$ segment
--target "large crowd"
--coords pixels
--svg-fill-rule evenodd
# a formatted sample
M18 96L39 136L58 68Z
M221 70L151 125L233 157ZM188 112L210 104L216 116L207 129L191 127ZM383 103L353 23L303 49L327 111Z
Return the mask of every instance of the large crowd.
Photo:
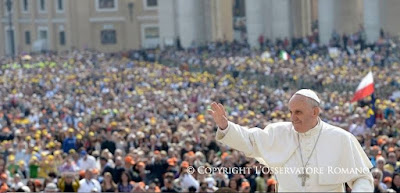
M382 36L378 42L365 46L356 34L345 40L335 37L331 43L335 48L319 46L312 36L301 39L262 42L262 50L251 50L247 44L218 42L184 50L171 48L165 50L137 51L114 54L106 54L93 51L76 51L66 54L46 54L34 55L30 58L20 57L13 61L9 58L2 58L0 74L0 125L1 129L0 191L39 192L214 192L227 187L239 192L274 192L276 181L273 174L256 172L261 165L253 159L245 157L242 153L215 142L216 126L206 111L214 100L227 106L229 120L245 126L263 128L270 123L290 120L287 104L290 97L299 87L308 86L316 90L322 101L322 119L354 134L362 145L375 167L372 171L375 180L376 192L400 191L400 137L397 132L400 128L398 95L392 94L400 88L398 40L393 37ZM350 102L357 84L371 70L374 74L376 93L375 112L371 113L371 97L356 103ZM203 172L199 168L246 167L251 168L250 172ZM376 124L370 128L364 122L371 114L376 117ZM291 56L286 60L280 57L283 50ZM191 174L192 167L196 171Z

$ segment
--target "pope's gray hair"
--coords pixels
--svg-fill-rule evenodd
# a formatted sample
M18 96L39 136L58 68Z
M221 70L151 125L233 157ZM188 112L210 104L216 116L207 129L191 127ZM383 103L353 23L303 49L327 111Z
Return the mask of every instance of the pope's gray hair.
M293 95L289 101L291 101L294 97L295 96L297 95L302 96L304 97L307 103L311 105L311 107L320 107L320 104L316 101L315 100L300 94L296 94L294 95Z

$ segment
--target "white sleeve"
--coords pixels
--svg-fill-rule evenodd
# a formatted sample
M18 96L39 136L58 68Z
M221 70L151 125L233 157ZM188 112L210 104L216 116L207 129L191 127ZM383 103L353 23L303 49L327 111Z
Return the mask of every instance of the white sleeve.
M355 180L351 182L348 183L348 184L352 190L352 192L373 192L374 190L373 178L371 173L367 174L365 174L361 176Z
M225 136L228 131L230 127L229 128L229 124L228 122L228 127L227 128L223 130L218 127L217 134L216 135L217 139L221 139Z
M97 168L97 162L95 158L93 157L91 160L91 167L92 169Z
M260 131L262 131L261 129L257 128L246 128L232 122L228 122L228 127L224 130L222 130L218 129L216 136L216 140L232 148L240 151L246 154L246 156L251 157L259 157L260 153L258 148L260 144L255 143L255 137L258 136ZM268 141L268 138L264 139Z
M98 192L102 192L101 186L99 182L96 180L96 184L98 191Z
M199 182L190 174L189 173L188 178L190 182L190 185L193 186L198 190L199 188Z
M82 183L82 179L79 183L80 185L77 191L78 192L85 192L84 187L84 183Z

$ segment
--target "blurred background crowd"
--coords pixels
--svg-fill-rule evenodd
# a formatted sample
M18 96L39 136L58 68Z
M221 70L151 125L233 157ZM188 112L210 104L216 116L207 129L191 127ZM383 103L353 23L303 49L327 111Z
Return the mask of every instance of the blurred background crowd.
M213 100L225 105L229 115L229 120L245 126L263 128L270 123L290 120L287 104L293 93L302 87L316 90L321 100L322 120L345 129L355 135L374 165L372 172L375 180L376 192L400 191L400 141L399 130L400 66L399 38L382 34L378 42L370 45L364 42L359 32L348 36L333 35L329 46L319 46L316 36L273 41L260 39L261 50L250 49L248 45L243 43L211 42L207 46L184 49L178 46L162 50L139 50L110 54L87 50L61 54L48 53L36 55L22 55L16 59L1 57L0 84L0 143L0 192L41 192L214 192L226 186L238 192L274 192L276 181L273 174L257 173L255 167L263 167L253 159L247 158L241 153L215 142L216 125L206 111ZM350 102L358 83L370 71L374 73L375 91L374 96L355 103ZM252 167L251 172L240 173L188 174L188 167ZM375 124L366 123L372 117Z

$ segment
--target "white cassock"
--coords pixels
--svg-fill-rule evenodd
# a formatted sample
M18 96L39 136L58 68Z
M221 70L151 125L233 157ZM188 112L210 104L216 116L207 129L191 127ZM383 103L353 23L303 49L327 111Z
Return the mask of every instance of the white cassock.
M228 128L224 130L218 129L216 137L218 141L242 152L248 157L252 157L269 168L274 171L278 182L278 192L310 192L314 191L323 192L344 192L345 188L344 183L348 183L353 192L373 192L374 188L372 175L369 170L373 166L356 138L350 133L342 129L319 120L318 125L305 133L298 133L293 127L292 122L285 122L270 124L264 130L257 128L246 128L231 122L228 123ZM306 180L303 187L303 179L298 175L303 173L302 169L310 156L310 159L306 167L306 172L309 176ZM320 137L313 153L311 154L320 132L321 131ZM301 160L300 150L302 151L303 164ZM298 138L300 141L300 148L299 144Z

